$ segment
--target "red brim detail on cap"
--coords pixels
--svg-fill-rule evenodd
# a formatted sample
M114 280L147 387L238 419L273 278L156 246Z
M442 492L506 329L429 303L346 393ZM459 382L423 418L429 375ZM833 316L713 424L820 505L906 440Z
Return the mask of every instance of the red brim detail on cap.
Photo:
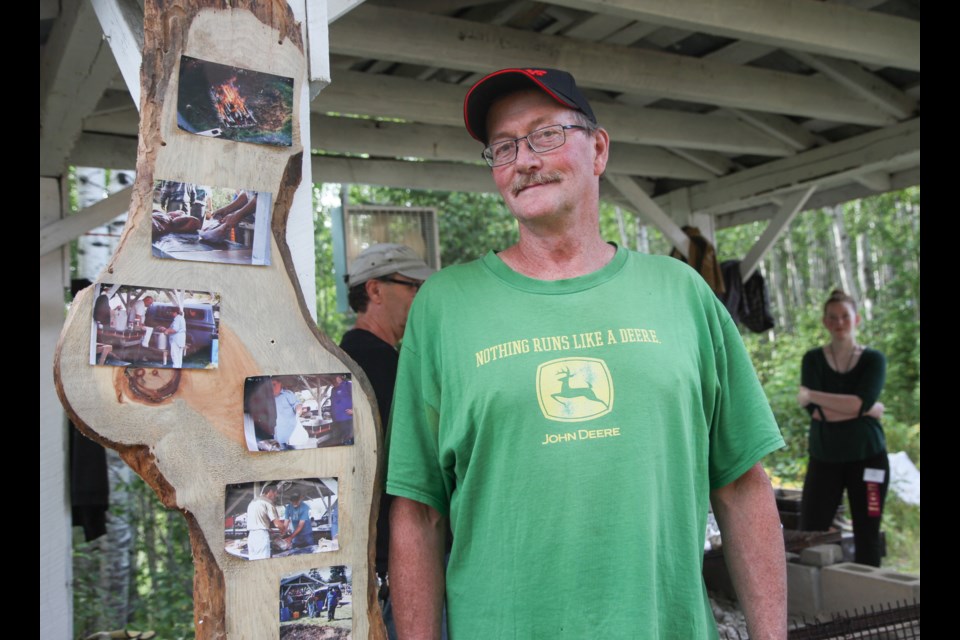
M538 87L562 105L574 109L578 108L576 104L572 104L564 98L556 93L540 81L527 70L521 69L503 69L490 74L475 83L468 92L464 101L464 118L465 126L469 134L475 139L483 143L488 142L475 132L471 126L469 115L468 107L471 97L475 91L492 79L499 76L507 74L519 74L536 84Z

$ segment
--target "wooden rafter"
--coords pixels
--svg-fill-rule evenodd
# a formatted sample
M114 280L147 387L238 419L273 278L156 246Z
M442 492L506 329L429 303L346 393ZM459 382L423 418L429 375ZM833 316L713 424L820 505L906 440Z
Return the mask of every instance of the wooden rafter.
M638 213L657 227L664 235L686 258L689 254L689 238L676 223L632 178L621 176L606 176L606 180L619 191Z
M918 110L917 101L899 89L854 62L796 51L791 51L792 55L805 64L813 68L859 95L885 112L899 119L905 119Z
M856 182L841 186L827 189L820 188L807 202L806 209L813 209L834 206L848 201L873 195L877 192ZM752 206L731 212L714 216L717 229L727 228L769 219L779 210L779 206L771 203L765 203L760 205ZM920 171L919 166L890 174L889 190L902 189L919 184L920 178Z
M920 70L920 25L916 21L840 5L809 0L687 0L680 2L669 0L551 0L551 2L583 10L617 15L634 20L705 32L727 37L881 65L913 70Z
M59 219L45 226L40 228L40 257L49 252L78 237L88 231L106 223L127 211L130 204L131 186L117 192L87 208L65 218Z
M83 118L92 112L111 79L115 68L109 48L103 40L99 24L89 1L73 0L64 3L63 9L54 26L42 56L40 74L40 176L58 176L64 171L68 155L81 133Z
M135 106L139 111L140 105L140 68L142 63L143 33L143 8L134 0L90 0L106 38Z
M477 72L515 65L522 59L526 65L565 68L576 76L584 86L614 91L657 95L666 98L871 125L888 124L890 117L826 79L693 59L682 56L610 44L578 42L560 37L534 34L526 31L407 11L363 5L334 23L330 33L331 52L416 64L434 64L439 57L447 66Z
M719 213L749 207L801 186L815 183L827 188L841 185L858 175L894 166L901 168L919 164L920 148L920 118L886 128L874 131L827 146L813 149L789 158L774 161L710 181L689 187L691 207L698 212Z
M751 277L763 258L783 232L802 209L816 189L816 185L812 185L807 188L790 195L781 203L779 211L770 221L760 237L741 262L740 266L741 276L744 282Z
M746 124L723 117L676 112L660 109L640 109L608 102L592 101L598 119L608 130L613 141L730 153L781 157L794 153L788 145ZM314 111L397 118L422 123L463 128L462 105L466 87L460 85L349 71L337 71L332 83L312 105Z

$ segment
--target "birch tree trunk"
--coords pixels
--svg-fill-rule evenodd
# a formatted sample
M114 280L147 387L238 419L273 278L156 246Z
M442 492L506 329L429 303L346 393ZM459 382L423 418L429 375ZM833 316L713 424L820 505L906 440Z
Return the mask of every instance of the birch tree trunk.
M638 216L636 223L636 243L638 252L649 254L650 252L648 229L647 225L642 223Z
M789 231L784 234L783 251L787 265L788 281L790 293L790 300L793 308L798 308L806 304L802 280L797 267L793 243ZM775 250L780 253L779 249Z
M614 208L621 244L623 247L629 249L630 247L622 210L618 205Z
M813 224L813 216L807 219L805 226L807 253L807 270L810 276L811 290L815 292L823 292L825 288L825 280L822 259L820 256L820 252L810 251L809 248L820 246L817 237L815 228Z
M101 630L112 630L124 628L130 616L131 560L133 553L133 528L128 520L132 510L129 484L132 479L132 472L115 450L107 449L108 476L110 484L110 511L107 515L107 535L100 537L100 580L103 596L103 606L97 626Z
M764 276L770 287L773 291L775 300L777 324L778 328L785 330L789 330L791 326L790 321L786 313L787 303L784 294L783 286L784 282L783 272L777 254L769 254L768 257L760 264L769 263L769 279Z
M832 208L831 215L835 257L837 264L837 269L840 278L841 288L855 299L859 299L854 272L847 233L844 222L844 208L842 204Z
M870 268L868 245L868 240L866 234L858 234L856 241L857 265L857 271L858 281L861 293L861 301L865 319L869 321L873 319L873 315L872 311L873 305L872 297L868 294L871 290L868 284L868 275Z

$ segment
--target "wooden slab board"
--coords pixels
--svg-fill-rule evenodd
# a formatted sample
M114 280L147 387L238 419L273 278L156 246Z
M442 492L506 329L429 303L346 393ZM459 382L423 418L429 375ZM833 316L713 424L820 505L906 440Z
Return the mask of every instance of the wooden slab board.
M151 485L167 507L179 509L189 522L195 565L195 621L197 638L279 638L279 576L318 567L345 565L352 569L353 638L386 638L376 599L377 584L373 564L381 449L372 389L360 370L313 324L298 286L285 236L286 221L304 162L300 126L301 101L307 99L306 64L300 25L284 1L146 0L145 38L141 76L141 118L136 179L129 218L116 254L99 282L220 292L219 369L183 370L175 395L155 405L139 399L128 389L124 368L88 365L93 295L91 287L80 294L72 305L58 347L54 373L58 394L68 413L83 432L115 450ZM154 177L271 192L274 196L271 267L163 260L151 257L151 221ZM336 551L254 561L235 558L224 551L224 497L226 484L315 477L339 479L340 548ZM235 142L193 135L177 128L177 89L180 55L294 78L293 147L281 147ZM352 371L355 445L272 453L248 452L243 435L243 379L252 375L333 373Z

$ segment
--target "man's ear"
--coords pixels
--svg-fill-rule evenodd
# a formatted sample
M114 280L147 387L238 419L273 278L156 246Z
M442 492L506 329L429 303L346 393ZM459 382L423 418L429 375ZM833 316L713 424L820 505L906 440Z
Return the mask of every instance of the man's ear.
M380 303L382 294L381 288L383 283L376 279L370 279L365 282L364 285L368 298L371 302Z
M594 134L595 153L594 172L595 176L601 176L605 170L609 155L609 149L610 141L608 133L601 126Z

